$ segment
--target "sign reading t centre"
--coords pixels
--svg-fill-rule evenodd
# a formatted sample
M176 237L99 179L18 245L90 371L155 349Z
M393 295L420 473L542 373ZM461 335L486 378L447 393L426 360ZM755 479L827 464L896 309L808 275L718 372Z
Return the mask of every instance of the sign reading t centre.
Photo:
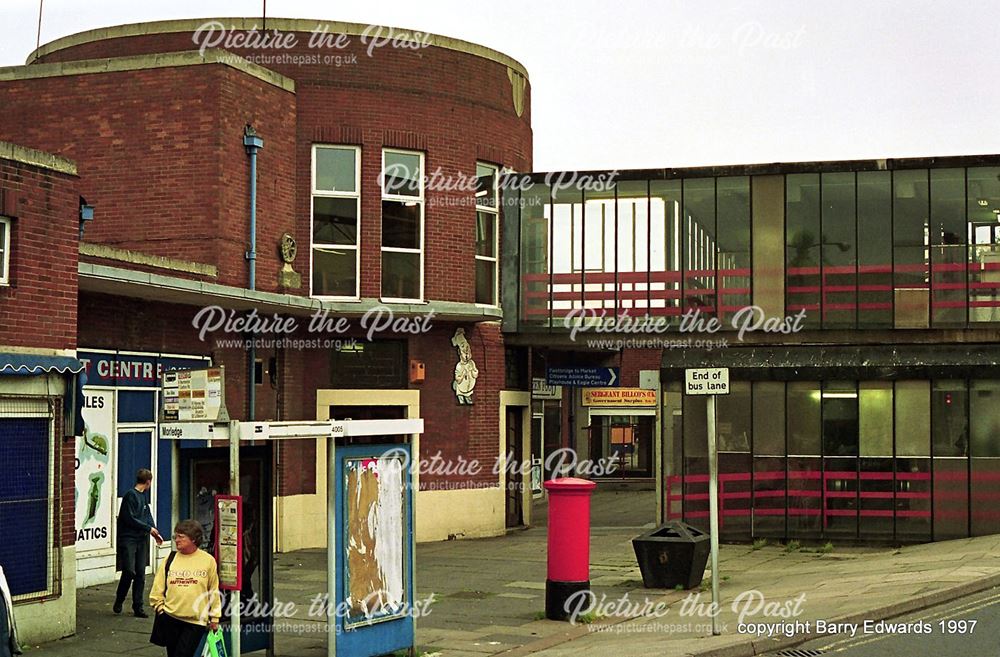
M685 369L685 393L689 395L729 395L729 368L701 368L699 369Z

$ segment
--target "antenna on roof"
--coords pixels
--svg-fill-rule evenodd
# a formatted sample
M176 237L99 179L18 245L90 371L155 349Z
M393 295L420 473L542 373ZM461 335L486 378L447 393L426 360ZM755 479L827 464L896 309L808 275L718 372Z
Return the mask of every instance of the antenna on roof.
M36 51L40 46L40 36L42 20L42 16L43 4L44 0L39 0L39 12L37 33L36 42Z

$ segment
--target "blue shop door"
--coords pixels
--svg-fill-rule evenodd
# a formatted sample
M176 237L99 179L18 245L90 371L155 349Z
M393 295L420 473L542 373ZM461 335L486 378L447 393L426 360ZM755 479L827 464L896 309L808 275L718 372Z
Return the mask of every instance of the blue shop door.
M154 472L154 486L156 482L156 474L152 462L152 450L153 430L126 430L118 432L117 446L118 452L117 483L117 508L120 512L121 499L129 489L134 487L136 482L136 473L141 468L149 469ZM152 572L155 561L151 553L147 558L147 572ZM161 531L161 535L169 536L169 529L165 530L158 524L162 521L154 515L154 520ZM142 494L146 503L151 504L151 489ZM150 539L150 551L155 550L155 543ZM169 517L165 520L169 524Z
M414 643L414 619L410 612L414 601L412 532L413 518L409 445L342 445L336 447L336 535L337 573L334 621L337 633L336 654L343 657L370 657L412 647Z
M0 418L0 463L4 464L4 473L0 480L0 543L0 564L4 569L12 596L35 594L44 595L50 588L50 580L47 572L51 541L49 530L49 467L51 445L49 429L50 419L38 417Z
M134 487L136 483L136 473L141 468L152 470L152 430L139 430L135 431L118 431L118 440L117 498L122 498L128 490ZM145 494L147 504L150 502L150 492L148 490Z

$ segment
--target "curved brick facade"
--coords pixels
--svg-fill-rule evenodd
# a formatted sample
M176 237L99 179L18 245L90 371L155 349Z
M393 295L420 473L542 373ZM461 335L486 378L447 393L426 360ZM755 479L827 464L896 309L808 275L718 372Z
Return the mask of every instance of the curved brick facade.
M244 126L252 125L264 141L257 166L257 291L307 296L309 288L312 145L323 144L360 146L360 298L381 297L381 166L384 147L423 152L425 174L441 180L475 179L477 160L523 172L531 169L530 89L524 68L513 59L480 46L438 36L417 37L427 46L368 47L361 35L366 26L332 23L326 27L328 44L344 33L336 48L310 44L316 21L268 21L268 27L294 36L298 45L290 49L234 48L217 42L202 53L192 37L203 19L116 27L75 35L43 46L25 66L0 69L0 99L6 106L0 137L74 159L79 171L79 193L97 210L84 235L78 329L80 349L207 356L227 369L227 404L234 417L248 417L247 350L199 340L191 324L196 311L219 296L165 296L156 282L143 289L107 284L100 267L112 268L117 276L163 275L177 289L209 283L246 288L249 211L249 161L243 144ZM417 527L420 540L502 533L504 525L503 477L493 469L502 450L506 356L499 324L497 311L474 311L476 216L474 191L425 189L423 300L437 303L433 330L422 335L383 334L373 340L404 345L384 364L374 347L359 367L405 373L393 386L361 382L332 361L333 347L258 347L256 356L270 371L256 391L256 420L314 419L319 390L364 390L368 401L384 390L419 390L419 414L426 422L419 453L483 461L479 475L422 475ZM323 462L313 441L294 441L277 447L275 471L276 492L283 498L281 549L319 545L309 528L326 516L321 491ZM450 338L462 326L480 371L474 406L459 404L452 388L457 353ZM299 247L294 269L302 275L302 287L281 288L278 242L285 231L295 236ZM426 381L408 384L405 374L411 360L426 364ZM338 302L332 313L354 314L350 302ZM246 30L253 21L223 20ZM400 312L424 313L413 303ZM300 329L296 338L316 337Z
M381 199L378 183L382 147L423 151L428 174L438 170L445 176L474 175L477 159L525 172L531 169L530 88L523 67L509 57L472 44L430 35L419 38L436 45L373 46L360 25L269 19L267 27L297 41L295 48L230 48L238 54L293 81L293 92L222 64L158 68L0 82L0 97L10 98L14 118L0 128L0 136L76 158L84 181L83 192L99 199L98 217L85 240L218 266L218 282L241 286L246 279L247 165L241 135L243 124L252 123L266 142L259 161L258 289L277 291L278 239L285 230L294 234L300 246L309 245L311 144L318 143L357 145L362 147L361 297L379 297ZM428 190L426 194L424 299L472 303L474 299L474 200L471 193ZM125 26L75 35L42 47L27 70L47 64L197 51L194 33L206 21L192 20ZM311 32L319 25L328 31L324 45L318 47ZM225 26L252 27L249 20L218 19ZM300 63L316 57L340 58L329 63ZM301 257L297 264L307 286L307 267ZM71 125L70 130L52 130L53 124ZM34 97L30 103L18 102L26 93ZM523 81L523 96L515 89Z

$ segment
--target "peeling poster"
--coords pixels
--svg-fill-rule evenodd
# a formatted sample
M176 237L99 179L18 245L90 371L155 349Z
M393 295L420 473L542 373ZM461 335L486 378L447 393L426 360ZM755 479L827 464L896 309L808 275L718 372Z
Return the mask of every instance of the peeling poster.
M406 529L404 514L403 465L401 458L395 457L348 459L344 461L346 485L346 518L347 534L345 543L347 574L347 599L351 618L370 619L396 615L404 610L404 541Z

